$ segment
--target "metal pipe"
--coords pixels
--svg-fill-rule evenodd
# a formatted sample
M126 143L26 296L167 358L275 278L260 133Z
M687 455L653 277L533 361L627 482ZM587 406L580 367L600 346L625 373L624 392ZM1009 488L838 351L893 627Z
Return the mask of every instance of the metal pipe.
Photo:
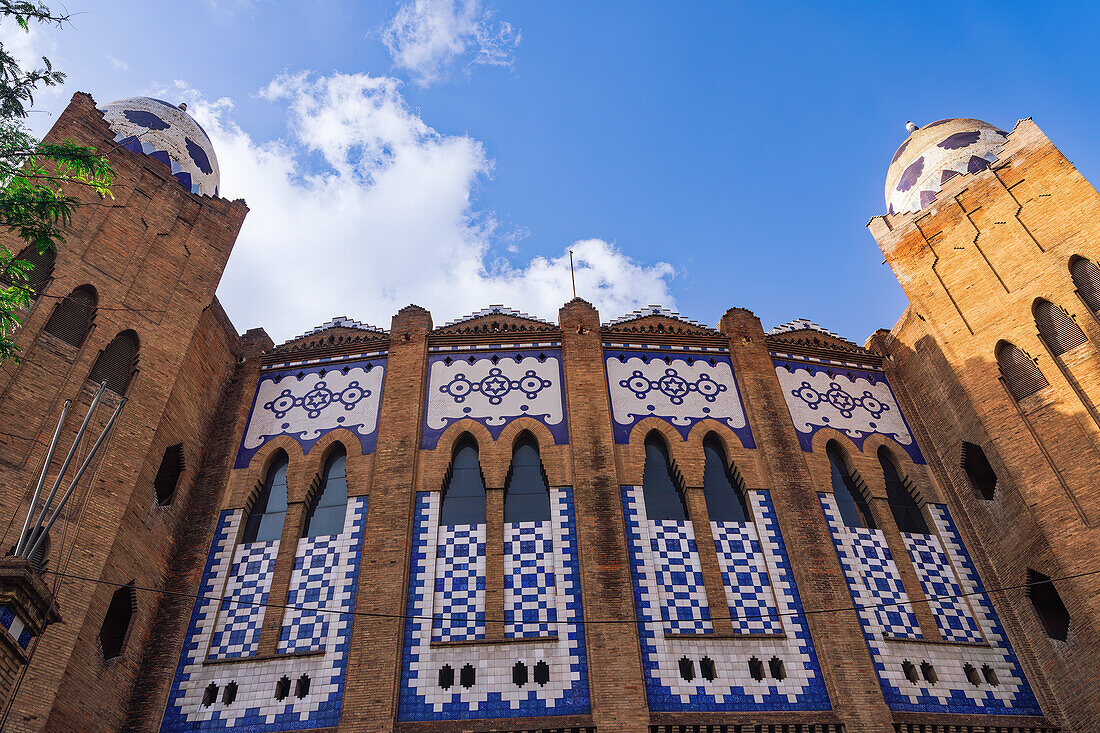
M18 542L14 552L14 556L19 556L28 538L28 530L44 484L48 469L72 400L68 399L65 403L45 458L41 473L28 509L26 518L20 534Z
M81 440L92 415L95 410L102 395L106 388L106 381L102 381L100 386L78 431L48 495L34 524L34 529L32 533L40 527L52 502L56 495L64 476ZM29 552L24 552L24 556L30 557Z
M43 542L47 534L60 515L65 505L71 496L84 473L111 429L116 419L127 401L127 398L122 398L111 417L80 467L70 485L55 509L44 529L40 532L27 554L28 558L33 557L34 553Z

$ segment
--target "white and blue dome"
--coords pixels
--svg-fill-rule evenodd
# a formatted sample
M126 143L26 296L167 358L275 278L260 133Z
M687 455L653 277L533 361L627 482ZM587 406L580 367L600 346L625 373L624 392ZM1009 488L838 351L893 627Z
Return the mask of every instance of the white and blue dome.
M909 123L911 133L894 154L886 179L885 192L888 213L897 214L922 210L934 201L943 184L956 176L981 172L996 160L1009 134L988 123L974 119L957 118L937 121L919 128Z
M142 153L158 160L167 166L184 187L195 194L215 196L219 195L220 171L211 141L199 124L182 108L151 97L134 97L111 102L101 108L104 118L115 133L115 141L130 150Z

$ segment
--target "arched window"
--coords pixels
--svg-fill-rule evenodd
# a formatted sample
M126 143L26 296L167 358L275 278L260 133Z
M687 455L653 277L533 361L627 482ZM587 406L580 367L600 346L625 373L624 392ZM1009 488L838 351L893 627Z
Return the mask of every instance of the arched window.
M464 434L456 443L450 468L444 488L439 520L441 525L482 524L486 522L486 498L485 487L479 461L478 446L472 435Z
M58 302L44 328L45 331L76 347L81 346L91 326L97 302L97 295L94 287L87 285L76 288L69 296Z
M1020 400L1035 393L1049 384L1036 364L1026 353L1010 342L1001 341L994 352L1002 375L1009 390L1015 399Z
M645 462L643 476L643 493L648 520L667 520L686 521L687 515L685 503L671 471L671 464L665 443L658 432L653 431L645 439Z
M886 446L881 446L878 451L878 457L883 473L889 505L900 532L929 534L926 521L917 503L902 479L892 456Z
M268 469L265 480L249 512L241 542L245 544L255 542L266 542L280 539L287 509L287 480L288 458L281 449Z
M962 448L961 465L976 492L985 500L993 500L997 484L997 477L981 447L968 442L964 442Z
M1073 282L1083 301L1093 312L1100 313L1100 268L1092 260L1077 256L1070 259L1070 270Z
M25 273L27 278L24 284L36 294L40 293L51 277L56 259L56 253L53 249L41 253L34 245L29 245L21 250L14 259L30 263L31 269ZM11 285L15 282L5 278L5 284Z
M172 500L181 474L184 468L184 454L182 444L175 444L167 448L163 455L162 460L154 481L154 488L158 504L163 505L169 504Z
M99 633L99 637L105 661L117 657L122 654L127 635L136 605L136 597L133 581L115 591L110 602Z
M1028 590L1028 595L1043 625L1047 635L1051 638L1063 641L1067 639L1070 622L1070 616L1051 579L1047 576L1029 568L1027 572Z
M718 437L711 432L703 440L704 464L703 488L710 521L746 522L748 515L747 507L739 478L731 473L724 449Z
M829 441L826 447L826 451L831 467L831 481L835 500L845 525L850 527L875 529L874 520L865 499L848 470L842 448L834 441Z
M540 458L537 443L530 433L523 433L515 444L507 481L504 500L504 522L509 523L550 521L550 507L549 488Z
M1088 340L1081 328L1064 309L1044 299L1040 298L1035 301L1033 312L1038 330L1043 340L1054 356L1058 356L1084 343Z
M326 461L320 485L309 507L302 537L315 537L341 534L344 527L347 499L346 462L346 450L338 443Z
M138 349L138 341L136 333L130 329L118 334L99 355L88 378L96 384L106 381L107 388L119 395L124 395L128 386L137 361Z

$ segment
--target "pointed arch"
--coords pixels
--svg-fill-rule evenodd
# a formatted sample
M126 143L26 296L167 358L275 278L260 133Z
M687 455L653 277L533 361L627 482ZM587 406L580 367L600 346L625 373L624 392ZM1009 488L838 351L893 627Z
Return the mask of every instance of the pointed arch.
M688 514L682 490L674 476L667 445L661 433L654 429L645 437L645 463L643 473L643 494L648 520L664 520L687 521Z
M480 464L478 443L471 434L465 433L456 440L452 456L452 460L445 479L439 521L439 525L484 524L486 520L486 491Z
M83 285L73 290L66 298L58 302L46 324L44 330L71 345L79 348L83 343L91 327L99 297L94 287L90 285Z
M139 350L139 343L137 335L133 330L125 330L118 334L99 355L88 378L95 383L106 382L107 388L119 395L125 395L136 366Z
M1100 314L1100 268L1091 260L1075 254L1070 260L1069 267L1072 279L1079 295L1089 309L1096 313Z
M504 507L504 522L508 523L549 521L551 517L549 489L547 478L541 462L538 443L533 435L526 430L518 435L513 447L513 456L505 484Z
M1058 356L1084 343L1088 340L1083 331L1066 310L1042 298L1037 298L1033 305L1033 314L1039 333L1043 340L1054 356Z
M265 542L280 539L287 509L287 471L290 460L285 452L281 449L274 454L268 467L264 481L250 508L240 543Z
M847 457L839 443L831 439L826 446L826 453L830 463L832 488L835 500L845 525L849 527L874 529L876 525L866 500L849 471Z
M348 496L348 489L346 477L346 449L342 443L337 442L330 449L325 461L320 484L309 504L302 533L302 537L316 537L342 534L344 526Z
M56 261L56 251L52 249L41 252L33 245L27 245L13 259L27 262L31 265L30 270L26 272L26 280L24 284L34 292L35 296L41 293L52 276ZM4 278L5 284L10 285L16 284L14 280Z
M883 474L889 505L899 531L909 533L929 534L928 526L917 502L901 475L895 458L889 449L880 445L877 454Z
M743 483L735 467L731 467L727 457L721 440L715 432L710 432L703 438L704 467L703 482L704 495L710 521L719 521L742 522L748 521L750 515L743 489Z
M1023 399L1048 386L1049 383L1033 360L1022 350L1013 343L1006 341L1000 341L995 349L995 356L1002 376L1009 391L1016 400Z

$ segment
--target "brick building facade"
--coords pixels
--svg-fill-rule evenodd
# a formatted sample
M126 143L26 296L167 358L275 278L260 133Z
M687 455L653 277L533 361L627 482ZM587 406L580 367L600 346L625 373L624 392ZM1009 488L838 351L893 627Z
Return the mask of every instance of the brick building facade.
M564 304L555 323L496 306L440 327L417 305L405 307L384 330L340 317L278 347L259 328L239 336L213 296L247 207L217 197L217 163L205 135L183 111L155 100L125 100L102 108L78 93L50 134L105 149L116 171L115 200L81 207L55 262L42 265L38 295L18 336L25 360L0 372L0 507L14 520L3 541L12 546L64 400L83 416L99 380L108 381L107 403L129 400L100 457L51 534L38 570L62 618L33 636L0 609L5 670L30 658L4 726L9 730L488 731L1088 731L1100 713L1097 678L1100 496L1088 483L1100 456L1100 339L1096 192L1029 119L1008 133L973 120L950 120L913 130L890 167L886 214L869 225L911 301L897 325L859 346L802 319L767 331L750 311L731 307L715 329L654 306L608 322L583 299ZM68 421L60 441L68 447L77 428Z

